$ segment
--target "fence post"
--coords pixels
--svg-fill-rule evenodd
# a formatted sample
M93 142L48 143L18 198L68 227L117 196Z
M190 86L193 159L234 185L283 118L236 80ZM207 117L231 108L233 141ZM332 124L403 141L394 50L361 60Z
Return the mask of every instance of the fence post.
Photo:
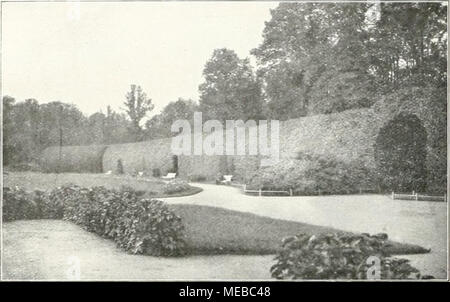
M416 202L418 199L418 195L419 194L415 193L415 198Z
M259 196L262 196L262 189L260 187L259 192Z
M289 188L290 197L291 196L293 196L293 192L292 188Z
M395 195L393 190L392 193L391 197L394 201L395 198Z

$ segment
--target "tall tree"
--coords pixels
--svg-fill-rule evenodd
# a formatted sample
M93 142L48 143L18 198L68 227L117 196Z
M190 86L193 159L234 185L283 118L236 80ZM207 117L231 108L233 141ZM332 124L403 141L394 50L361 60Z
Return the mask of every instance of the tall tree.
M161 113L154 116L146 122L146 139L152 139L156 138L169 137L173 135L171 131L171 127L174 121L179 120L187 120L192 123L194 112L198 110L198 106L193 100L180 98L177 101L171 102L165 106Z
M259 82L250 65L249 59L240 59L234 51L224 48L214 50L212 57L206 64L203 71L204 81L199 87L200 95L199 106L206 119L216 119L222 121L229 119L237 120L260 119L262 112L262 106L261 87Z
M364 30L365 24L365 14L369 6L365 4L301 3L282 3L271 12L272 16L271 20L267 22L263 34L263 43L257 48L252 51L258 61L259 68L258 72L263 80L270 115L282 120L311 114L336 112L355 107L368 106L372 103L367 95L371 90L371 76L368 70L367 42L368 38Z
M131 121L131 126L130 130L134 137L137 142L143 139L143 134L141 124L142 119L151 111L153 110L154 106L151 99L149 99L141 87L133 84L130 91L126 94L126 101L123 103L126 107L126 112L129 117Z

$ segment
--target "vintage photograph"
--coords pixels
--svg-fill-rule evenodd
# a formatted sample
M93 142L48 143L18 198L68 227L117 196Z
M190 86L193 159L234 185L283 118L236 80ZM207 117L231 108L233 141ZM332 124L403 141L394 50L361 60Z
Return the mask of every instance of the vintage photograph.
M272 1L10 1L1 3L2 187L1 214L1 281L249 281L362 280L373 281L412 280L448 280L447 87L448 1L413 2L357 1L276 2ZM270 288L260 287L247 295L270 296ZM178 295L204 295L188 287Z

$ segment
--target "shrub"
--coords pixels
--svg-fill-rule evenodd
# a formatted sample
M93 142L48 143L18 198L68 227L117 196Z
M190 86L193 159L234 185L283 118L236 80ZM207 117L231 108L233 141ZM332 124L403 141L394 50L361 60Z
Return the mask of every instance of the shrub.
M189 184L185 181L180 179L174 179L167 183L163 186L163 192L166 194L172 194L182 192L190 189L190 188Z
M117 166L116 170L117 174L124 174L123 164L121 159L118 159L117 162Z
M357 192L362 188L371 188L375 187L374 177L371 169L365 166L364 160L348 162L344 162L332 157L323 157L323 156L299 154L296 160L282 160L276 165L259 169L249 180L247 187L251 189L276 190L283 190L287 191L292 188L294 195L312 195L320 193L327 194L352 193Z
M199 174L197 175L191 175L189 176L189 180L195 182L199 182L206 181L207 179L207 177L203 175Z
M279 279L367 279L369 270L373 265L369 257L374 256L379 259L380 279L416 279L421 278L420 272L409 264L407 259L403 259L389 258L386 249L388 236L385 234L379 234L371 236L369 234L351 235L335 234L328 234L312 235L302 234L290 237L283 240L282 249L275 258L276 264L272 266L271 271L273 277Z
M159 168L156 168L152 169L152 176L155 177L159 177L161 176L161 172Z
M37 204L33 200L32 194L27 193L23 189L16 187L13 188L5 187L3 189L3 221L10 221L24 219L37 219L38 209Z
M110 190L103 187L83 188L72 185L56 188L48 193L40 192L28 193L18 188L4 188L3 199L3 215L5 222L20 219L33 219L46 218L67 220L79 225L88 231L93 232L103 237L113 239L118 246L132 253L159 256L175 256L184 254L185 245L181 218L174 214L162 201L145 199L131 188L124 188L120 191Z

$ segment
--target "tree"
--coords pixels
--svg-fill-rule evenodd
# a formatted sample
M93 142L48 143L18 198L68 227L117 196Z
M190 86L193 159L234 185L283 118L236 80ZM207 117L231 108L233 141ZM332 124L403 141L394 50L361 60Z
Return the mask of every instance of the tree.
M126 107L126 112L130 119L131 123L130 131L133 135L136 141L139 141L143 139L143 136L141 124L140 124L142 120L149 112L153 110L154 106L151 99L149 99L140 86L131 85L131 90L127 93L126 97L126 101L123 103Z
M367 53L368 36L365 30L365 15L370 5L365 4L300 3L282 3L275 9L271 11L272 19L266 23L263 34L263 43L251 52L257 57L259 67L258 72L262 79L268 103L269 113L272 117L284 120L311 114L336 112L356 107L366 107L372 104L370 93L372 89L372 80L369 71L369 61Z
M171 127L174 121L179 120L187 120L193 123L193 118L194 112L198 110L198 105L194 101L189 99L187 100L180 98L177 101L171 102L165 106L161 113L154 116L146 122L146 139L151 139L169 137L175 134L171 132Z
M260 119L262 112L262 104L261 87L259 82L251 67L248 59L240 59L234 51L224 48L214 50L211 59L207 62L203 71L204 81L199 87L200 95L200 109L206 119L216 119L222 121L229 119L236 120L240 119L244 120L253 119Z
M446 87L447 41L447 7L439 3L382 3L377 6L379 18L370 30L371 40L370 52L372 67L378 78L381 92L395 90L406 85L413 86L426 86L431 84L436 87Z

